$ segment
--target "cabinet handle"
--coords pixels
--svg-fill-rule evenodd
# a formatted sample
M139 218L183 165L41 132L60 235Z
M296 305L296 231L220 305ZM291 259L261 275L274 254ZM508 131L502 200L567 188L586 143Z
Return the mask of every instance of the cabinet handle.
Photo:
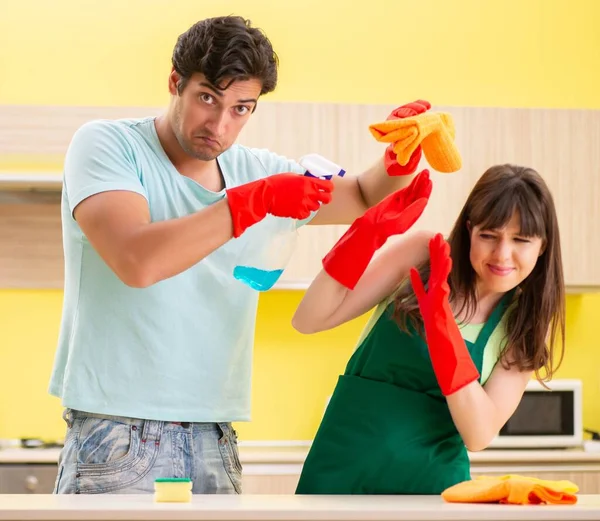
M36 490L39 483L38 477L34 476L27 476L25 479L25 487L27 490L32 492Z

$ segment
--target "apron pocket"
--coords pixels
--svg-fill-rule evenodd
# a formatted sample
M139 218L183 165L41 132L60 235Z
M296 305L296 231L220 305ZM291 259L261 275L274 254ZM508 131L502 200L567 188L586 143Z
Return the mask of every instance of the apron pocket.
M354 376L341 376L335 389L304 466L297 491L301 494L438 494L450 485L469 478L469 461L465 446L453 423L446 402L427 395L385 383Z

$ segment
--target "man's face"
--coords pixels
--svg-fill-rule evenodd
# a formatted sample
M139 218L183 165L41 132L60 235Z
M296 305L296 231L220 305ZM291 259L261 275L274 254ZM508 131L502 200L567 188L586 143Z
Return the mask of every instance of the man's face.
M205 161L213 160L231 146L236 140L241 130L248 120L257 102L261 89L261 82L256 79L232 82L225 91L218 90L207 81L203 74L197 73L191 76L183 91L179 95L177 91L178 74L172 71L169 81L170 92L173 96L170 111L172 129L182 149L190 156Z

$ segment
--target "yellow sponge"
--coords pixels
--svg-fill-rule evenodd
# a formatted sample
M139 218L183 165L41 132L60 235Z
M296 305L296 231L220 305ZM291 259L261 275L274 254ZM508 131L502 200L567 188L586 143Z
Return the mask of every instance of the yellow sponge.
M192 496L192 481L188 478L157 478L154 483L154 498L155 502L191 502Z

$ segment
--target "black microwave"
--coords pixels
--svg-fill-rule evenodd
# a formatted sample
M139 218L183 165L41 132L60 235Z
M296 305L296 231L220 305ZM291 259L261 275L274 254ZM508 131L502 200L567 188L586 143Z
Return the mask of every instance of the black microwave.
M556 448L579 447L583 442L582 393L582 381L575 379L558 379L545 383L550 390L546 389L536 380L530 381L517 408L490 444L489 448Z

